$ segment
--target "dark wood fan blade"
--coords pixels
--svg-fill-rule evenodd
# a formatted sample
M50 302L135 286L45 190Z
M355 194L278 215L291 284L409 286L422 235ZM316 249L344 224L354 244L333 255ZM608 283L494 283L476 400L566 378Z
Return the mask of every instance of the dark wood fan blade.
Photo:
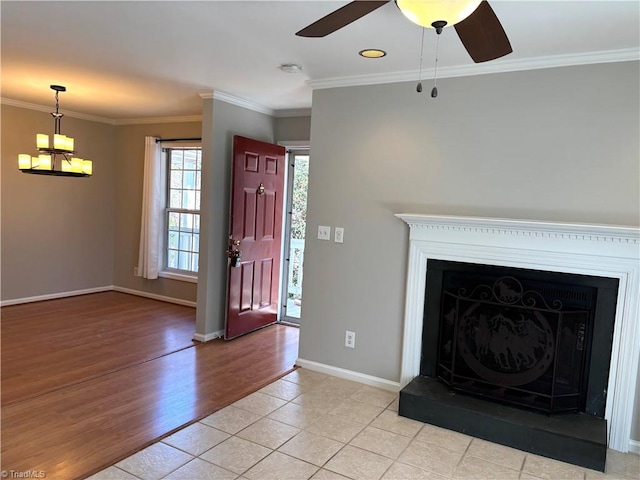
M476 10L468 17L454 26L463 44L474 62L479 63L499 58L512 52L512 48L505 32L498 18L489 4L486 0L483 0Z
M368 14L387 3L390 0L376 1L362 0L352 1L352 2L329 14L301 30L296 33L297 36L306 37L323 37L332 33Z

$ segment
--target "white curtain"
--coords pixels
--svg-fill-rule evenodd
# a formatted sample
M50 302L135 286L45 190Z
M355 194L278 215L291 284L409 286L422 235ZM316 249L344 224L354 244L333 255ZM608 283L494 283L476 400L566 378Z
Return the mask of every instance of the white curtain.
M142 208L141 229L138 268L138 276L149 279L158 279L161 252L164 203L164 190L162 168L162 148L156 137L146 136L145 141L145 153Z

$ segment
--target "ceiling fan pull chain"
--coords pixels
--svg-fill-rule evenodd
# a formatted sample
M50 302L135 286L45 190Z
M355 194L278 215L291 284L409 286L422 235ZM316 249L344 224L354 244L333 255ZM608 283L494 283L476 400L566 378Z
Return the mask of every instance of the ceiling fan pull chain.
M437 32L436 53L435 57L434 76L434 85L431 91L431 97L435 99L438 95L437 82L437 70L438 62L439 44L440 34L442 30L437 30Z
M422 92L422 84L421 80L422 68L423 55L424 41L424 35L425 29L423 26L422 30L421 45L420 57L419 68L419 79L416 89L417 92L420 93Z

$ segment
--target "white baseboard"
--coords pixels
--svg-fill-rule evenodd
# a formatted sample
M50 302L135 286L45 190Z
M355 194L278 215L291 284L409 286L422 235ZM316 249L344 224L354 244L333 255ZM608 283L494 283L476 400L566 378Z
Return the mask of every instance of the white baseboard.
M55 299L75 296L110 291L114 289L114 287L110 285L108 286L98 287L73 291L62 292L51 294L20 298L1 301L0 306L7 306L28 303L36 302Z
M296 365L310 370L361 383L371 386L397 392L401 390L401 384L398 382L394 382L365 374L311 361L298 358L296 361ZM628 451L635 454L640 454L640 441L629 439Z
M296 361L296 365L314 371L353 381L367 385L395 392L400 391L401 387L400 382L395 382L365 374L332 366L298 358Z
M206 334L195 333L193 337L193 340L201 342L207 342L217 338L220 338L224 336L224 330L220 330L212 333Z
M130 294L153 299L176 304L195 308L197 303L193 301L184 300L142 291L127 288L118 286L113 286L113 290L118 292Z
M0 307L62 298L109 291L115 291L139 296L195 308L196 302L140 291L117 286L110 285L106 286L72 291L62 292L51 294L0 301ZM220 333L216 332L213 335Z

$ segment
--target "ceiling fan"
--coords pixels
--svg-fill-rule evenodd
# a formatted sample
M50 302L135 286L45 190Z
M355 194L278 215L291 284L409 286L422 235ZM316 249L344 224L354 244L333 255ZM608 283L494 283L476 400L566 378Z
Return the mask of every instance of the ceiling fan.
M496 59L513 52L509 40L498 18L486 0L394 0L402 13L413 22L424 27L433 27L439 35L445 26L453 25L461 41L475 64ZM324 37L350 24L393 0L357 0L349 3L325 16L296 33L298 37Z

